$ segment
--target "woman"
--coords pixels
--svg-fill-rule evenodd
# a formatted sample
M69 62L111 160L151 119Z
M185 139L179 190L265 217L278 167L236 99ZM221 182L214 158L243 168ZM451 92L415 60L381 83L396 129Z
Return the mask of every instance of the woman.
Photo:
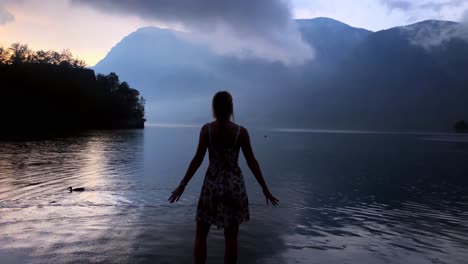
M266 199L266 203L278 204L279 200L272 195L263 177L258 163L252 151L248 130L230 121L233 116L233 105L232 96L227 92L223 91L215 94L212 104L215 121L204 125L201 129L197 151L181 183L172 193L169 199L171 203L178 201L184 191L185 187L200 166L208 148L210 162L205 177L198 204L196 220L197 221L194 254L194 263L205 263L207 252L206 240L211 224L224 228L225 242L225 263L237 263L238 237L239 224L249 220L248 199L242 173L238 165L238 155L241 148L248 165L262 189Z

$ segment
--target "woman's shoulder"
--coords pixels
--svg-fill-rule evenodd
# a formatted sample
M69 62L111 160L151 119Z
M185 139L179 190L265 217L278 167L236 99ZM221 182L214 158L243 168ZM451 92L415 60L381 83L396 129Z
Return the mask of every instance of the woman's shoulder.
M234 122L231 122L231 124L232 128L236 128L240 130L238 131L241 133L246 133L248 132L246 127L243 126ZM209 128L213 128L217 126L217 125L216 121L211 121L213 122L208 122L204 124L201 128L201 130L208 130Z
M210 123L206 123L203 125L202 126L200 130L201 132L202 133L204 134L208 132L210 127Z
M237 128L238 126L239 131L239 135L241 136L246 135L248 135L248 132L247 128L239 124L233 123Z
M233 126L239 129L240 129L240 131L244 130L244 131L248 130L243 126L234 122L231 122Z

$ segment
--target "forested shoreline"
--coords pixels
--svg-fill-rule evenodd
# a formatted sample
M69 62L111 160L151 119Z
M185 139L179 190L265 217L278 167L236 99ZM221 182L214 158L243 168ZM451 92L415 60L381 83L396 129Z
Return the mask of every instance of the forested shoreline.
M19 139L23 138L48 136L91 129L120 129L143 128L145 120L144 98L126 82L121 82L115 73L95 75L93 70L86 68L83 61L74 58L68 49L60 53L53 51L32 51L26 45L14 44L9 48L0 48L0 118L1 122L0 139L9 138Z

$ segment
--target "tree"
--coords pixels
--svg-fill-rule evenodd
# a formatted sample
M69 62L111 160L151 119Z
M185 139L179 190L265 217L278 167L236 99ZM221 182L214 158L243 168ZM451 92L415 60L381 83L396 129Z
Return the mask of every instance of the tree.
M33 62L35 63L42 64L51 64L51 63L48 51L40 50L34 54L34 58Z
M455 130L458 132L467 132L468 130L468 124L463 120L459 120L461 121L456 122L454 126Z
M23 44L18 43L14 43L7 49L0 47L0 64L14 65L25 64L46 64L59 65L63 67L72 68L79 68L81 69L86 67L86 63L82 60L73 57L73 54L67 49L61 51L60 53L55 51L43 51L45 50L34 51L28 48L28 46Z
M0 47L0 64L7 64L8 61L10 56L9 50L2 47Z
M30 62L33 52L29 49L27 45L18 43L13 43L10 48L11 54L9 61L10 64L14 64L16 65L21 63Z
M130 86L127 82L121 82L118 75L114 73L106 75L101 74L95 75L92 69L83 69L85 65L84 61L75 59L68 49L61 52L39 50L35 51L30 50L27 45L16 43L8 48L0 47L0 120L2 120L2 130L0 130L0 140L4 134L19 138L28 133L32 135L54 133L58 131L73 131L83 129L105 129L144 128L145 101L138 91ZM11 111L20 107L22 111Z

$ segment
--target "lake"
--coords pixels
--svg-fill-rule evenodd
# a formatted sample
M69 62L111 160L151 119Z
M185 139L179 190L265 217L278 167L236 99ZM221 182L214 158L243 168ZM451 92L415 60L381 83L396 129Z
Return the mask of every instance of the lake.
M285 129L250 129L255 154L273 193L281 201L278 207L267 206L259 187L241 155L240 159L249 195L251 220L240 228L239 263L414 263L464 263L468 256L468 135L445 134ZM80 136L41 141L0 143L0 263L191 263L197 201L207 164L207 159L189 184L179 203L170 205L166 200L182 178L196 148L199 128L188 126L152 126L140 131L111 131L90 132ZM213 227L208 238L208 263L222 263L224 251L223 232ZM84 192L67 192L68 186L87 188Z

